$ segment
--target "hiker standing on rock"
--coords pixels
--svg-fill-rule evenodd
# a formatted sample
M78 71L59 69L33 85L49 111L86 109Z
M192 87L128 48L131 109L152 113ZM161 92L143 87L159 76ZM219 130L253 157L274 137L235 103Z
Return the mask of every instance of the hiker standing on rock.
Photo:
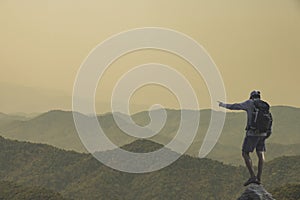
M242 148L242 155L250 174L250 177L244 184L245 187L251 183L261 184L261 178L264 160L264 152L266 151L265 144L265 139L269 137L271 133L272 120L272 116L269 110L269 106L266 102L261 100L261 96L259 91L252 91L250 95L250 99L247 100L241 103L227 104L219 101L219 106L232 110L243 110L247 112L247 117L246 136L245 136ZM255 148L258 158L258 171L257 175L255 175L252 164L252 161L249 153L254 151Z

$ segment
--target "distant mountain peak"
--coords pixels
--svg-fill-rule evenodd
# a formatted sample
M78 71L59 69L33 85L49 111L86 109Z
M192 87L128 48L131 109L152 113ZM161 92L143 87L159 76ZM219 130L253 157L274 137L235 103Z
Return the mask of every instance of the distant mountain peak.
M72 111L56 110L50 110L50 111L43 113L39 115L32 119L35 119L33 120L38 119L48 118L55 117L61 117L65 116L72 115Z
M152 141L151 140L143 139L138 139L129 144L127 144L121 147L123 149L132 152L143 153L155 151L164 147L160 144Z
M0 119L3 118L7 117L7 114L0 112Z
M52 110L51 110L45 113L48 114L64 114L68 113L69 114L73 112L69 111L68 111L58 109Z

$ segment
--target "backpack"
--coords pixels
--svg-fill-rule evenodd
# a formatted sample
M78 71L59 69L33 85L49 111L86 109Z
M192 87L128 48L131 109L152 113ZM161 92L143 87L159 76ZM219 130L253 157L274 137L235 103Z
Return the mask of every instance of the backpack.
M254 100L254 104L255 108L252 114L252 119L250 125L250 129L255 130L255 132L259 134L262 133L267 133L267 137L269 137L271 133L272 122L273 122L272 116L269 110L270 108L269 104L266 102L262 100Z

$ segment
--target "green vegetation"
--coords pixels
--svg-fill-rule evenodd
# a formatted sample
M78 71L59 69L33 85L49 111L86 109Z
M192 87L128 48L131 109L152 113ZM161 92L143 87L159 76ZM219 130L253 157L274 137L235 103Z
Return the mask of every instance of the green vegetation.
M223 164L217 161L195 158L185 155L179 158L176 162L165 168L155 172L143 174L130 174L110 169L94 159L91 155L62 150L47 145L24 142L13 141L0 137L0 180L5 181L11 181L19 185L25 185L30 188L46 188L62 194L65 198L78 199L223 199L235 199L241 194L244 189L242 184L247 178L247 170L243 167L236 167ZM294 156L292 157L284 157L276 159L266 164L263 179L265 187L269 191L281 185L291 183L296 184L300 184L300 179L298 175L300 172L300 156ZM161 145L147 140L138 140L130 144L123 146L124 149L136 152L145 152L152 151L161 147Z
M286 184L287 183L295 184L299 184L300 182L300 176L299 178L300 170L300 156L292 156L288 157L284 156L284 157L277 158L267 163L264 169L264 174L266 185L267 190Z
M274 189L272 192L275 199L282 200L299 200L300 198L300 184L287 184L285 185L284 185Z
M8 181L0 181L0 199L3 200L18 200L22 199L29 200L39 200L43 199L52 200L63 200L66 198L64 198L58 193L44 188L34 187L30 187L19 185L16 184Z

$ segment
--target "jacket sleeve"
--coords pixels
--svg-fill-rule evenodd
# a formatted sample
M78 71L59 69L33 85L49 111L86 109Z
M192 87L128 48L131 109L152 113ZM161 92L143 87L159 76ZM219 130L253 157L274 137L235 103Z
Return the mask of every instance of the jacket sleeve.
M248 108L249 106L248 99L247 101L240 103L228 104L224 103L220 103L220 106L231 110L245 110L245 112Z

